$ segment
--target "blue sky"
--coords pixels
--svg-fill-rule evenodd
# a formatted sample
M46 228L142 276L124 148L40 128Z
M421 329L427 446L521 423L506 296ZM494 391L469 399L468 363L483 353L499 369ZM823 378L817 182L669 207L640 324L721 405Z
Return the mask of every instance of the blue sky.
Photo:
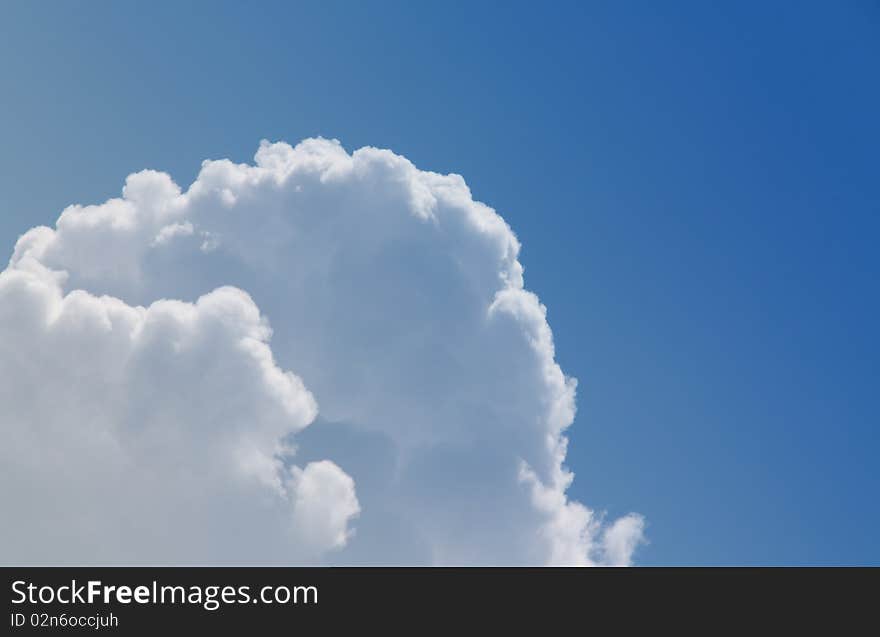
M70 202L98 202L117 194L126 174L147 167L168 171L181 185L192 181L204 157L250 161L259 139L296 141L316 134L340 139L350 151L365 144L394 149L423 169L464 174L476 198L496 207L522 240L527 285L547 304L562 368L581 382L568 462L577 475L571 494L614 517L632 510L645 514L650 543L636 555L640 564L880 564L875 535L880 519L878 453L878 212L880 9L869 1L841 3L742 3L717 9L700 2L527 4L417 3L189 3L156 7L133 3L57 3L52 10L20 2L0 8L0 238L9 252L16 237L33 225L50 222Z

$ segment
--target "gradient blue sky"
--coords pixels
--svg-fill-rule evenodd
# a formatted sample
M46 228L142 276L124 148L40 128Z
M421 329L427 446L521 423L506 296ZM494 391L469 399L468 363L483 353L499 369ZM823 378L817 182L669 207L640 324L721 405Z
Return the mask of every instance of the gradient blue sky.
M104 2L4 3L0 9L0 242L8 254L16 237L34 224L51 223L64 205L116 197L127 174L146 167L168 171L183 186L191 182L205 157L249 161L261 138L292 141L315 135L339 138L350 151L365 144L391 148L425 169L464 174L476 197L492 205L509 221L524 243L526 282L547 304L562 368L580 379L579 410L568 460L577 475L571 495L614 516L634 510L647 516L650 543L636 555L641 564L879 564L878 374L878 148L880 144L880 6L864 2L749 2L714 9L701 2L549 3L164 3Z

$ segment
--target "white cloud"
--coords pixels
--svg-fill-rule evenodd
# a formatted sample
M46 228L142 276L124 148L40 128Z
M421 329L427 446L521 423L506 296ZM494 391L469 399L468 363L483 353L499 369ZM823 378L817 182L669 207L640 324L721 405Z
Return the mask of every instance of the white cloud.
M210 525L231 525L201 550L207 562L308 560L318 556L338 562L527 563L628 563L642 536L642 518L630 515L605 527L599 516L565 496L573 475L563 467L567 429L575 415L575 383L556 365L552 334L538 297L524 289L517 238L496 211L474 200L461 177L424 172L391 152L365 147L350 155L336 142L313 138L296 145L262 143L253 165L206 161L195 183L184 193L162 172L146 171L129 176L121 197L97 206L67 208L53 229L37 227L19 240L4 279L14 313L0 311L16 358L30 360L33 377L14 394L18 417L0 416L5 436L32 441L35 448L66 456L58 467L81 480L89 458L115 471L115 499L131 488L158 510L195 508L172 524L194 540ZM166 562L180 559L159 537L135 548L111 523L105 533L119 549L102 557L126 562L142 550ZM39 485L56 471L29 459L15 475ZM23 495L49 497L34 486L4 494L2 504L29 510ZM75 537L81 561L90 561L108 546ZM41 408L65 390L76 407ZM76 374L77 352L92 352L84 374ZM10 533L25 536L34 520L24 517ZM135 471L112 445L124 447L138 462ZM0 382L16 373L12 365L0 363ZM51 344L63 358L39 358ZM272 323L272 351L261 309ZM313 394L322 414L307 430L314 413ZM34 325L49 325L53 334L33 332ZM254 549L259 534L275 534ZM144 509L130 507L135 523ZM355 534L350 523L360 511Z
M180 237L191 236L194 231L192 224L188 222L183 223L173 223L161 228L151 244L154 247L163 245L169 243L176 237Z
M644 518L637 514L630 514L620 518L612 523L603 533L602 541L604 554L606 563L618 565L628 564L635 549L640 543L644 542Z

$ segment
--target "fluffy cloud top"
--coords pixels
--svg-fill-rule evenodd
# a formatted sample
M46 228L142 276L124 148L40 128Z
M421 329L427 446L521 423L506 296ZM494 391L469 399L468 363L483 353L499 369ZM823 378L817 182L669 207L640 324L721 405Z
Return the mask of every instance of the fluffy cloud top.
M64 209L54 228L34 228L20 239L0 280L0 429L6 442L0 455L12 478L0 485L0 501L9 522L0 529L0 561L271 563L311 562L374 563L627 564L642 537L643 519L633 514L609 524L565 494L573 476L564 466L567 428L575 417L575 384L558 366L544 306L524 287L518 241L502 217L473 198L461 177L424 172L393 152L365 147L349 155L335 140L311 139L296 145L262 143L252 166L209 160L185 193L166 174L147 170L128 177L121 199Z

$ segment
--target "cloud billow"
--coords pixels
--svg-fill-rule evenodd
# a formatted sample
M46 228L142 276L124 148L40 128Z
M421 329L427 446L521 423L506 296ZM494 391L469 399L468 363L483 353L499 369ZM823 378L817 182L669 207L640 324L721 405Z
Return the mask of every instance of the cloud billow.
M0 457L13 476L0 487L0 501L10 522L0 530L0 561L42 562L568 564L628 564L644 533L642 517L632 514L611 523L565 495L573 476L564 466L567 428L575 417L575 382L558 367L545 309L524 286L517 238L496 211L474 200L461 177L424 172L393 152L365 147L349 155L336 141L309 139L297 145L261 143L253 165L208 160L185 193L164 173L145 171L128 176L121 199L64 209L54 228L33 228L18 241L7 269L0 274L0 379L4 444Z

